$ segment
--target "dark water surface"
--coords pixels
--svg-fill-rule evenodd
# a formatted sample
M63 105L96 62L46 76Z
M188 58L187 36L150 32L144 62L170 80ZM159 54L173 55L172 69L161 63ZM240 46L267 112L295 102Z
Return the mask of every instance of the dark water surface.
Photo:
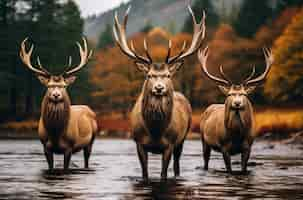
M156 199L303 199L303 150L300 146L280 145L271 146L264 142L258 142L254 145L249 167L250 173L246 175L229 175L224 172L224 164L220 154L212 153L210 164L210 171L206 172L202 170L201 145L200 141L186 141L181 162L181 178L173 179L172 162L169 171L169 180L165 183L160 183L160 156L154 155L149 155L149 169L151 180L151 184L144 184L141 180L141 171L136 153L135 144L128 140L97 140L94 146L90 164L91 170L83 170L83 156L82 151L72 157L71 170L69 174L64 174L60 169L63 165L63 156L55 156L56 171L50 175L47 171L47 166L40 142L35 140L0 140L0 199L85 199ZM233 168L239 171L239 156L234 156L233 161Z

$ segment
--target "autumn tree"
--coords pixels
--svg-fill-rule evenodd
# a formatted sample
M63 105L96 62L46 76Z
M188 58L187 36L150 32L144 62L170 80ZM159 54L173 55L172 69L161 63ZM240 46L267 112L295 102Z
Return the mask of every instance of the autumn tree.
M267 81L265 87L265 91L269 96L272 101L277 102L286 102L293 101L297 102L302 101L303 97L303 72L302 68L303 62L303 34L302 36L303 28L303 9L294 17L281 36L275 41L274 46L274 52L275 62L271 70Z

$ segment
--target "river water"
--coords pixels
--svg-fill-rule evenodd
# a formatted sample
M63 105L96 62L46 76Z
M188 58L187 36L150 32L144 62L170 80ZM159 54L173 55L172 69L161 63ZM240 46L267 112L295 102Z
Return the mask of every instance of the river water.
M97 140L94 145L90 163L91 169L83 170L83 152L73 155L70 172L66 175L60 170L63 166L63 156L55 156L55 162L56 170L51 174L46 170L47 166L40 142L36 140L0 140L0 199L85 199L129 199L133 200L150 199L242 199L303 199L303 149L299 146L278 144L274 145L264 142L256 142L253 146L248 175L229 175L224 172L224 163L221 155L213 152L211 158L208 172L202 170L201 141L186 141L181 159L181 177L176 179L173 177L172 162L168 174L168 182L160 182L161 157L157 155L149 155L149 170L151 181L148 185L142 182L140 165L137 156L134 142L129 140ZM239 156L234 156L233 161L233 168L236 172L240 170Z

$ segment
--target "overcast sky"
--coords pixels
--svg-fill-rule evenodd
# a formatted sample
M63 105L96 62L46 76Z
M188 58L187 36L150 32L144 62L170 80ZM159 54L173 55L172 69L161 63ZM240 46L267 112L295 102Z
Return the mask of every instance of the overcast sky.
M130 0L75 0L75 1L79 6L81 10L83 18L84 17L85 17L92 14L98 14L108 10L115 7L119 6L119 4L123 2L127 2Z

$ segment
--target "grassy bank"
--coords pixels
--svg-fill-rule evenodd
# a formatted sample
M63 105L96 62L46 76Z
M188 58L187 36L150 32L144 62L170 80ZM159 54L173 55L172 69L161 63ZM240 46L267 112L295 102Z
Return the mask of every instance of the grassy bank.
M280 135L294 133L303 130L303 108L258 108L255 113L256 127L256 135L261 136L266 133L270 133ZM127 138L130 128L128 119L126 119L119 113L114 112L110 113L102 114L98 115L98 124L101 129L101 137L110 137ZM18 132L22 133L27 132L31 133L36 131L38 123L34 120L26 120L28 121L16 122L8 122L0 125L0 129L4 132ZM188 137L193 138L199 138L199 129L200 117L202 112L202 108L201 110L195 110L193 113L192 134Z

